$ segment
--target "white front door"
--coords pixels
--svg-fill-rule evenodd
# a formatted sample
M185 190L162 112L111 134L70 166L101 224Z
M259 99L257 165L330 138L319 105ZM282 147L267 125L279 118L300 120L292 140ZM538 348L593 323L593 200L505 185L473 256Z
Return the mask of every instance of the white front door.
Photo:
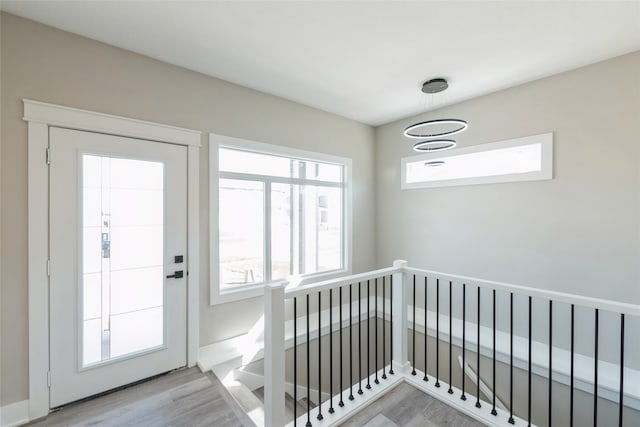
M51 374L50 407L54 407L186 365L187 167L187 147L96 133L56 128L50 128L50 276L50 366Z

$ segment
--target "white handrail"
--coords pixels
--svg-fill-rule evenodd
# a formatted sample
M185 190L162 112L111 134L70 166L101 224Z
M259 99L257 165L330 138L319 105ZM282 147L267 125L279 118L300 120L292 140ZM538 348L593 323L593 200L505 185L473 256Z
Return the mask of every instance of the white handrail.
M640 317L640 305L595 298L548 290L522 286L429 270L409 267L405 261L397 260L392 267L385 268L296 287L291 285L285 289L283 284L265 287L265 320L264 327L265 349L265 426L270 427L282 426L284 413L284 391L285 385L284 370L285 348L285 300L290 299L378 278L391 276L388 289L392 294L389 313L391 339L392 363L391 368L408 381L414 378L409 375L410 363L408 357L408 316L407 309L408 305L409 275L416 275L484 288L585 307L598 309ZM487 420L474 412L476 418ZM460 407L458 400L453 406ZM495 420L492 414L487 419Z
M381 269L338 278L324 281L313 284L300 286L301 287L288 287L285 291L285 299L289 299L302 296L313 293L330 289L337 288L344 285L351 284L390 275L401 271L401 267L389 267Z
M548 290L516 285L470 277L410 267L403 267L405 273L443 279L449 281L463 283L501 291L544 299L591 308L596 308L608 311L627 314L627 315L640 316L640 305L619 302Z

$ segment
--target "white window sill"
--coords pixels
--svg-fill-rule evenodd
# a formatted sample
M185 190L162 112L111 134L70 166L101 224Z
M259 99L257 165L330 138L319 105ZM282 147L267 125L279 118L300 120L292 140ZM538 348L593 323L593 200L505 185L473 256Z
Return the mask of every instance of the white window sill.
M264 282L246 285L222 287L212 300L212 306L258 297L264 295L264 287L269 284L276 283L284 283L290 288L295 288L322 281L328 280L352 274L350 269L339 269L313 274L298 276L292 276L285 279L276 280L271 282Z

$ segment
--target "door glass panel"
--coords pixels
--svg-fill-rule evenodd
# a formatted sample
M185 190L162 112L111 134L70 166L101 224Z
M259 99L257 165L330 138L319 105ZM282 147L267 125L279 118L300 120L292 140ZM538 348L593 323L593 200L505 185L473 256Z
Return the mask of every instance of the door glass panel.
M138 311L133 311L115 315L111 318L111 357L114 358L141 351L158 346L163 343L163 307L157 307ZM135 334L131 333L132 324L136 329Z
M82 305L83 321L82 366L91 365L164 345L164 281L163 276L164 252L164 164L156 162L91 155L82 155L82 210L83 214L82 239Z

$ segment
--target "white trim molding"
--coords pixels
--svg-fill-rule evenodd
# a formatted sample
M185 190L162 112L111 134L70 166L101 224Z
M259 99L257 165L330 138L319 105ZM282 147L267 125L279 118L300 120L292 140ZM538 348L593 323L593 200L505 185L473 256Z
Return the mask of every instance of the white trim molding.
M33 420L47 415L49 411L49 306L48 285L49 234L48 213L49 209L48 194L49 183L46 153L49 145L49 127L59 127L182 145L188 148L187 208L188 230L187 324L187 364L193 367L197 361L199 320L198 310L199 288L199 148L201 144L201 132L193 130L73 108L24 99L24 120L28 122L28 251L29 267L28 271L29 331L29 388L28 419Z
M0 427L12 427L21 425L29 422L29 400L24 400L0 407Z
M156 123L68 107L51 104L32 100L24 99L24 112L23 119L31 123L40 123L45 125L117 135L185 145L201 146L201 132L194 130Z
M266 286L276 283L288 283L289 287L298 286L303 286L313 281L333 279L351 274L352 262L352 160L348 158L248 140L209 133L209 195L210 257L210 305L222 304L249 298L262 296ZM265 282L240 286L236 289L225 288L221 287L219 275L219 180L222 175L226 178L232 178L236 176L251 177L269 182L302 183L311 185L318 184L325 186L343 188L343 236L342 247L343 255L342 268L330 271L301 275L271 282ZM298 159L338 164L344 167L343 182L334 182L285 178L262 175L238 174L228 172L220 173L218 165L218 152L220 147L245 150L257 153L276 155Z

